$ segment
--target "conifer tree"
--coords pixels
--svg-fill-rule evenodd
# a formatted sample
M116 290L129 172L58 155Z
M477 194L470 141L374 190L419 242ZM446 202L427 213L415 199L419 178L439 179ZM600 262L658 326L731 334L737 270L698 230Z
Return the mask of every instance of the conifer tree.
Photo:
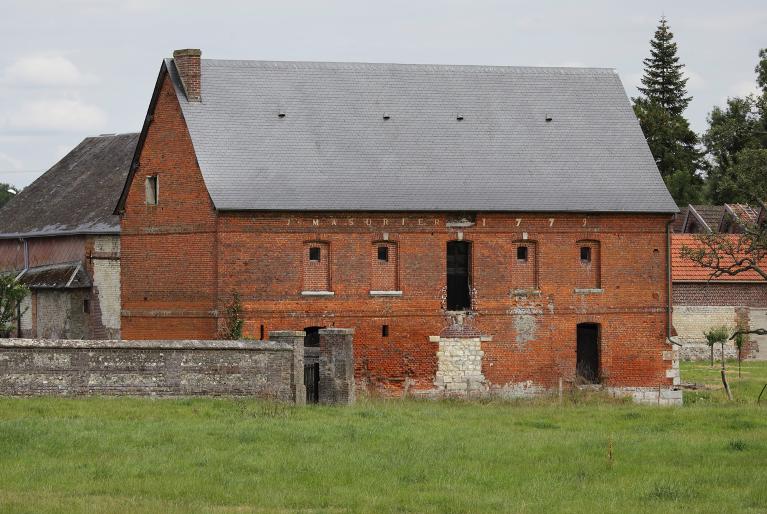
M686 85L687 79L682 76L682 69L685 65L679 63L676 45L666 19L662 17L651 43L650 57L644 59L644 74L641 80L644 87L638 89L643 95L634 99L634 110L659 170L670 192L679 206L700 201L703 190L703 180L698 171L702 166L702 154L698 148L698 136L690 129L688 121L681 115L692 98L687 96Z
M641 81L644 87L637 88L649 101L659 104L672 116L681 115L693 97L687 96L686 84L688 79L683 77L682 72L684 65L679 63L679 58L677 54L677 45L673 40L673 34L670 30L665 17L661 17L659 25L650 43L651 47L650 56L643 61L645 69Z

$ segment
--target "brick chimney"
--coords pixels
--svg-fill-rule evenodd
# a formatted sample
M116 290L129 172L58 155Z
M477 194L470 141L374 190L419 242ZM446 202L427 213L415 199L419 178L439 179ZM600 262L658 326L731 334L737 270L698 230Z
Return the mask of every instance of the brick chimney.
M191 102L197 102L201 101L201 69L200 65L201 57L201 49L181 49L173 51L173 57L176 68L179 75L188 101Z

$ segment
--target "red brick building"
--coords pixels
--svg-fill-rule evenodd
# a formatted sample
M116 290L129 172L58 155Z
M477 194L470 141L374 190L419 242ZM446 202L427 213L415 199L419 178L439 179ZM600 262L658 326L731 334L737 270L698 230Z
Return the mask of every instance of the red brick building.
M667 342L670 312L668 251L669 225L676 208L661 179L617 75L610 69L585 69L200 60L200 51L186 50L163 62L129 177L117 210L122 216L122 334L125 339L214 338L225 322L225 307L234 291L243 299L246 336L261 338L274 329L308 329L308 345L317 326L355 328L355 371L358 385L398 394L485 391L511 396L533 394L571 382L596 382L644 401L679 402L673 347Z

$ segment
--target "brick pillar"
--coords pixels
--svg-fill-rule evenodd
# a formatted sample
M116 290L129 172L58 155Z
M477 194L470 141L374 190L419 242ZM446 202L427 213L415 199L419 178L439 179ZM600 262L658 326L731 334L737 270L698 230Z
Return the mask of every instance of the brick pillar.
M351 405L355 400L355 395L353 347L353 329L328 328L319 330L320 346L319 366L320 370L319 387L319 403L326 404Z
M304 343L305 331L273 331L269 333L269 340L273 342L280 342L290 345L293 349L292 371L291 388L293 392L294 402L299 405L306 404L306 390L304 382Z

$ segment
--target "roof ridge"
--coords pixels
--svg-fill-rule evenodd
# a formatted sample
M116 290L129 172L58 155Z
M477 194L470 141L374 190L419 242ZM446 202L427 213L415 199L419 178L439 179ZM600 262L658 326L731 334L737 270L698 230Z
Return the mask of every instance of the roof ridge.
M611 67L579 67L557 66L526 66L504 65L466 64L427 63L364 62L358 61L308 61L241 59L201 59L202 62L209 64L226 64L258 66L286 66L316 68L328 68L335 67L353 69L366 69L379 67L409 69L444 69L480 71L507 71L548 73L557 72L561 73L584 74L593 73L598 74L617 75L616 69Z

